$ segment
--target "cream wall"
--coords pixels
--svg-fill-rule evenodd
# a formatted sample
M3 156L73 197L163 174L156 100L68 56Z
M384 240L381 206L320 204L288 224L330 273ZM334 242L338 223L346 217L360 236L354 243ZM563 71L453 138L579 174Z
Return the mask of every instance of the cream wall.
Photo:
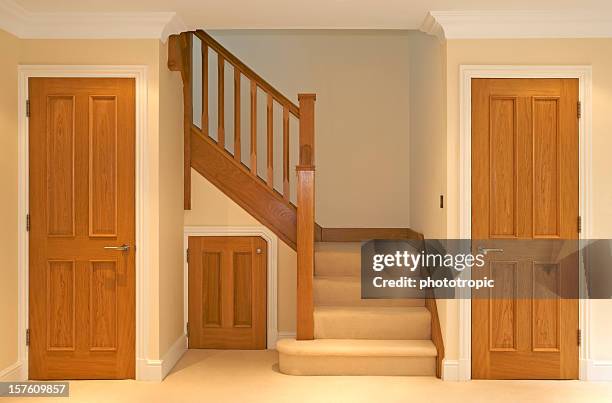
M409 103L410 35L408 31L327 31L273 30L237 31L214 31L211 35L297 104L297 93L314 91L317 95L315 118L316 168L316 217L319 224L325 227L406 227L410 225L409 169Z
M612 238L612 182L610 178L612 163L609 154L612 149L612 137L609 132L612 127L612 74L612 39L526 39L524 40L447 40L447 66L446 70L447 90L447 192L448 196L447 237L452 238L459 234L459 68L460 64L537 65L591 65L593 72L592 114L593 118L592 143L592 237L597 238ZM612 324L609 319L609 313L612 308L612 300L592 301L591 328L591 358L598 360L612 360L612 346L609 342L609 337L612 332ZM457 305L455 301L449 301L446 307L448 311L445 333L447 358L458 358L458 338Z
M159 51L159 198L159 310L160 323L159 348L161 358L185 331L182 317L183 305L183 196L183 121L182 80L179 72L171 72L167 67L168 46L158 41Z
M17 64L80 65L146 65L148 74L147 93L148 118L146 137L146 149L148 173L145 198L147 204L145 213L149 220L147 232L150 249L147 269L149 284L145 287L149 316L149 337L145 348L146 358L155 360L162 358L172 344L183 332L183 325L178 319L182 314L182 229L183 225L182 198L182 122L181 82L176 74L169 73L165 66L167 49L157 40L20 40L0 30L0 40L3 56L0 62L0 79L2 83L0 97L0 160L2 165L0 180L5 189L15 189L2 199L0 245L4 265L0 275L0 310L1 314L0 351L0 371L17 360L17 169ZM160 101L160 92L165 98ZM164 151L160 158L160 148Z
M411 35L410 84L410 220L412 229L421 232L428 239L446 239L446 216L448 200L446 193L446 179L447 171L446 148L446 46L435 37L414 31ZM443 332L451 326L457 326L453 310L449 310L449 306L454 306L455 302L451 300L438 300L437 305L439 319ZM454 339L449 347L448 333L444 333L446 357L453 357L455 350ZM440 195L444 195L444 208L440 208Z
M0 220L2 224L0 232L0 255L2 259L2 266L0 270L0 371L14 364L17 360L17 303L18 299L17 276L17 227L18 223L17 208L17 174L18 168L17 154L18 150L17 141L17 79L18 39L0 29L0 47L2 54L0 61L0 185L3 190L3 196L0 200Z
M410 151L410 218L411 228L422 233L429 239L445 238L446 232L446 210L440 207L440 196L446 193L446 169L445 96L446 92L445 81L445 48L435 37L419 32L413 32L410 36Z

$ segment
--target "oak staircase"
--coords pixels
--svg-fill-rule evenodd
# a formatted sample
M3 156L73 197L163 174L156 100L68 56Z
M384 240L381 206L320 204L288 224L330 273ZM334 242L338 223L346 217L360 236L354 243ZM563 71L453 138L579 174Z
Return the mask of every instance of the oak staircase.
M191 209L191 168L195 170L277 235L284 242L297 251L297 340L282 339L277 343L280 371L291 374L321 374L440 375L444 350L434 297L423 300L362 300L359 291L359 257L361 241L372 239L415 239L423 236L407 228L323 228L315 222L315 121L315 94L298 94L298 106L271 85L204 31L198 30L170 36L168 63L169 70L180 71L183 82L184 122L184 208ZM292 159L297 159L295 166L296 176L292 174Z

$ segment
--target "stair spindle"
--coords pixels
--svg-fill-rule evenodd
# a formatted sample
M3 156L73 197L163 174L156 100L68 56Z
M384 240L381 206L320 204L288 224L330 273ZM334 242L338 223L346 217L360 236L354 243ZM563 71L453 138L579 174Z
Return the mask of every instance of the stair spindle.
M285 200L289 201L290 197L289 169L289 109L286 104L283 108L283 196Z
M203 41L201 42L202 62L202 116L201 118L202 130L205 135L209 136L209 129L208 106L209 102L208 97L209 87L208 74L209 62L208 49L208 45Z
M224 116L224 59L222 55L218 53L218 144L225 150L225 139Z
M257 176L257 85L255 81L251 79L250 87L251 109L250 108L251 131L250 147L251 151L250 160L250 170L253 175Z
M274 151L273 124L273 100L272 96L269 92L267 95L267 183L270 188L274 188L274 174L273 170L274 160Z
M241 93L240 88L241 74L238 68L234 67L234 157L236 161L241 162L241 137L240 124L241 126L240 97Z

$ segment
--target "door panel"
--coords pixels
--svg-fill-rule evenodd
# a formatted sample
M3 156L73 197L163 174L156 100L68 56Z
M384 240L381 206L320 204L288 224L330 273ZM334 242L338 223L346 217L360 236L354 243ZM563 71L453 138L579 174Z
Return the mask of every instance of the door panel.
M29 350L29 374L32 379L98 379L133 378L135 374L135 273L134 269L135 219L134 188L135 96L133 79L63 78L32 78L29 82L30 115L29 130L30 213L29 312L30 345ZM131 248L126 252L104 248L128 244Z
M247 349L266 349L267 268L267 244L261 237L189 237L189 348Z
M496 241L494 247L503 247L504 253L487 255L485 268L473 271L473 277L487 277L496 281L494 290L473 292L472 307L472 377L476 379L574 379L578 377L578 300L559 296L576 295L578 284L574 261L567 259L561 264L552 257L559 255L554 243L530 243L526 251L524 240L578 239L577 225L578 209L578 120L577 116L578 82L573 79L473 79L472 84L472 239L476 242Z
M49 237L74 236L75 228L75 183L74 179L75 145L75 96L49 96L46 103L48 121L47 126L55 129L49 130L43 138L35 137L46 142L46 149L47 173L46 177L47 201L47 216L48 220L47 233ZM32 121L40 116L33 117Z
M75 283L75 261L48 261L47 282L47 304L46 308L47 328L47 349L50 351L74 351L75 347L75 335L76 331L75 316L75 312L76 308L75 303L76 290Z
M90 237L116 237L117 233L117 107L117 96L90 96L89 101L89 193L89 231Z

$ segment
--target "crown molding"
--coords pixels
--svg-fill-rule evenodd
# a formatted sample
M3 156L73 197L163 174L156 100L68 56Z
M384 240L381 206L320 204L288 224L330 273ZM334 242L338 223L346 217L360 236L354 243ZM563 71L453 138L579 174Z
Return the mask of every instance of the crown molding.
M65 13L31 12L25 9L13 0L0 0L0 28L22 39L160 39L164 42L171 34L186 31L186 26L175 12L106 13Z
M419 29L420 31L430 35L436 36L440 41L445 41L445 36L444 29L432 14L431 12L426 15L424 20Z
M420 27L420 31L436 36L442 40L447 39L495 39L528 38L585 38L612 37L612 15L580 11L493 11L430 11Z

